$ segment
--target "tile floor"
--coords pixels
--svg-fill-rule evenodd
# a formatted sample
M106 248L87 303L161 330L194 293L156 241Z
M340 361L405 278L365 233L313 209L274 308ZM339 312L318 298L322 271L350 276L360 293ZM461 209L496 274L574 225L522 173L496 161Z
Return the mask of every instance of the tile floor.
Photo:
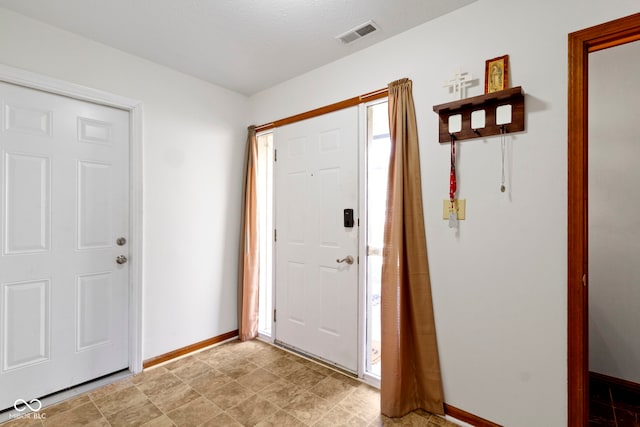
M145 426L149 427L180 426L315 426L322 427L351 426L406 426L447 427L456 425L439 417L420 411L411 413L401 419L390 419L379 414L379 394L378 390L330 369L262 342L254 340L247 342L233 341L146 371L139 375L125 379L64 402L44 408L39 413L47 415L45 420L12 420L1 427L43 426L50 427L95 426Z
M602 426L611 427L640 427L640 393L617 385L601 381L592 377L589 384L590 404L590 418L589 423L590 427Z

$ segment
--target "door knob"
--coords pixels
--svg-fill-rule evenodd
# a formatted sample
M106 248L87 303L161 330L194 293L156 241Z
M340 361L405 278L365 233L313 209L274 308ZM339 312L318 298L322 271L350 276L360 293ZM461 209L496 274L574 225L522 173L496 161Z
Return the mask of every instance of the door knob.
M116 262L118 264L124 264L128 261L127 257L123 255L119 255L118 257L117 255Z
M337 259L336 262L339 263L343 263L345 262L350 265L354 263L354 258L350 255L349 255L342 259Z

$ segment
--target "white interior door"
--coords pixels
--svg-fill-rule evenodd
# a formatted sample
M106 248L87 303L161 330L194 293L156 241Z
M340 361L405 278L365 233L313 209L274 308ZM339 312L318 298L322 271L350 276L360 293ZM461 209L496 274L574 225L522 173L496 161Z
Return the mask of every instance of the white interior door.
M129 112L5 83L0 83L0 105L2 109L0 136L0 219L0 409L12 407L17 398L27 401L128 367L128 263L116 264L117 255L128 256L128 242L120 245L115 242L120 237L128 238L129 220Z
M358 159L358 108L353 107L275 129L274 137L277 159L275 164L276 220L277 239L276 244L276 340L340 366L353 372L357 372L358 336ZM355 222L354 227L345 227L343 221L343 209L353 209ZM353 264L336 262L348 256L353 257Z

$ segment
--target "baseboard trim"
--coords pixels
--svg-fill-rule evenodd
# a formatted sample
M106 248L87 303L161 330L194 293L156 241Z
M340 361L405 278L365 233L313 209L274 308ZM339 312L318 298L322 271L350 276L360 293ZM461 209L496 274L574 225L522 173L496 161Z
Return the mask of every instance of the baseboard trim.
M636 393L640 393L640 384L630 381L598 373L590 371L589 374L589 379L601 382L606 384L610 386L614 386L619 388L623 388L627 389Z
M163 363L170 360L204 348L227 340L238 336L239 332L238 330L234 330L199 342L198 342L172 351L146 360L143 363L143 369L144 369Z
M445 414L464 422L465 422L477 427L503 427L500 425L495 423L470 413L445 403L444 406Z

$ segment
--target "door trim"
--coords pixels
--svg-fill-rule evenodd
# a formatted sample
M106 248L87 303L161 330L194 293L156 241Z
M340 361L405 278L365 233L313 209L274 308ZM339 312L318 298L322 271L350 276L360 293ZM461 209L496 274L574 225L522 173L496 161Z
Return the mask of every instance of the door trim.
M129 291L129 370L135 374L142 371L143 356L142 295L143 276L142 259L143 247L142 243L143 233L142 201L143 197L143 153L142 149L143 133L142 121L143 109L142 102L128 98L13 67L0 64L0 81L64 96L79 100L121 109L129 112L130 132L129 152L130 156L129 173L130 173L129 196L130 242Z
M633 15L572 33L568 37L568 235L568 348L568 426L588 426L589 395L588 390L588 276L588 53L640 40L640 13Z

